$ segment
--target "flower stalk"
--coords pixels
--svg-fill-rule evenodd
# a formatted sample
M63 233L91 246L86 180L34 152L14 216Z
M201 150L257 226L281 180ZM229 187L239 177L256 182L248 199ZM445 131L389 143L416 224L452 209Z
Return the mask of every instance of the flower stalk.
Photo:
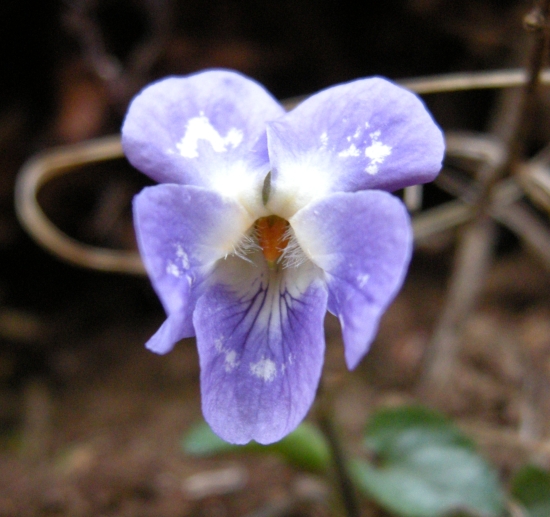
M344 517L359 517L360 513L360 508L358 499L354 484L349 474L346 455L338 432L334 423L333 399L331 391L327 389L326 385L322 382L319 389L318 402L316 406L316 414L319 427L325 437L331 453L333 469L333 491L337 498L334 502L334 515L341 515Z

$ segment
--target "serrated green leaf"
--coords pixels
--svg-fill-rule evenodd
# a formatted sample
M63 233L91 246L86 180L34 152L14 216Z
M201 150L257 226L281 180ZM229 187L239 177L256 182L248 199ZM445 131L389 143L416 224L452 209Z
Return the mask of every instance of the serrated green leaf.
M247 452L274 453L280 456L293 466L311 472L323 472L328 468L330 461L330 451L324 438L317 428L306 422L302 423L297 429L278 442L265 446L252 442L243 446L234 445L226 442L217 436L204 421L191 428L182 441L182 449L188 454L196 456L211 456L224 453Z
M525 517L546 517L550 516L550 473L537 466L527 465L520 470L514 477L512 481L511 494L514 499L521 504L525 513Z
M437 413L421 407L406 407L402 408L381 410L372 417L366 429L365 444L377 460L377 466L359 459L351 465L352 475L362 490L390 512L403 517L439 517L458 510L470 510L478 515L499 516L504 509L504 495L498 481L497 473L476 452L471 441L460 432L448 419Z

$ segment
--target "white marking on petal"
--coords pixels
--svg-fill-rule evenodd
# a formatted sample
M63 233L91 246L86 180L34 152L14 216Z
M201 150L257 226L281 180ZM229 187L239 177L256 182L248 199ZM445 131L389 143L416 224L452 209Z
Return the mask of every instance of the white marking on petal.
M233 350L225 352L225 370L228 374L230 372L238 366L239 362L237 359L237 353Z
M392 147L384 144L379 139L381 133L380 129L371 133L370 132L371 141L371 145L365 149L365 156L370 159L370 161L365 170L367 173L373 175L378 173L379 169L378 165L383 164L387 157L391 155Z
M281 373L284 374L288 368L292 366L293 364L293 356L290 352L287 358L287 362L282 364L280 368L281 369Z
M353 136L353 138L358 138L360 136L361 132L361 127L358 127L356 130L356 131Z
M256 363L250 363L250 370L251 374L260 379L266 382L270 382L273 381L277 374L277 369L276 365L271 359L264 358Z
M351 156L356 157L360 155L360 151L359 150L355 145L356 144L352 144L349 148L342 151L338 153L338 156L342 158L349 157Z
M179 269L176 264L169 260L167 263L166 269L166 273L173 276L177 278L181 278L181 273Z
M360 274L362 275L358 275L357 280L359 288L363 288L366 284L370 278L370 275L368 274Z
M229 147L236 148L242 141L244 133L236 128L231 128L225 137L222 137L206 116L202 112L199 116L190 119L187 124L185 133L182 139L175 145L182 156L186 158L194 158L198 157L198 143L200 139L209 142L215 152L219 153L227 151Z
M320 136L321 145L321 149L323 149L327 147L328 141L328 137L327 132L323 132Z
M214 346L218 352L222 353L224 349L223 345L223 341L224 337L222 336L223 337L215 338L214 342Z
M176 255L181 261L182 266L184 270L186 270L190 268L190 264L188 256L185 252L181 245L177 245L176 251Z
M378 141L374 141L369 147L365 149L365 156L369 158L376 163L382 163L391 153L392 148Z
M229 373L237 367L240 363L237 358L237 354L236 351L227 349L223 346L223 342L224 336L214 339L214 346L217 351L225 356L224 363L224 368L227 373Z
M225 142L229 144L232 148L236 148L242 142L243 138L243 133L242 131L237 129L238 128L231 128L225 138Z

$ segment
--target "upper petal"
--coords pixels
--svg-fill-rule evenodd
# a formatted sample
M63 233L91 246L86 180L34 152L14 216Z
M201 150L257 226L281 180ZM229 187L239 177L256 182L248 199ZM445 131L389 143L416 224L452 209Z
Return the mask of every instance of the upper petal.
M409 91L381 78L369 78L331 87L307 99L288 114L268 124L268 146L273 169L271 207L276 213L287 218L311 201L332 192L377 189L391 191L404 187L433 180L440 169L444 151L443 135L419 98Z
M340 193L334 194L299 211L290 221L300 246L313 262L325 271L325 276L329 291L328 309L340 318L344 340L346 361L349 368L354 368L367 351L376 333L380 317L401 286L409 263L412 249L412 231L409 217L404 206L399 199L388 193L380 191L365 191L354 193Z
M268 268L261 254L257 253L250 264L235 256L220 262L211 279L212 283L198 301L194 316L201 370L202 407L205 418L215 432L225 440L234 443L246 443L252 439L260 443L271 443L279 440L294 429L304 417L313 401L321 372L324 353L323 321L326 310L327 292L318 270L310 263L291 270L277 271Z
M179 339L194 335L192 316L196 300L202 291L203 283L212 270L216 261L233 251L253 222L246 211L238 204L214 192L198 187L167 184L146 188L134 198L134 221L139 249L149 276L168 316L165 323L147 344L148 348L158 353L168 352Z
M125 154L134 166L158 182L187 184L206 187L230 195L237 196L247 190L255 190L260 197L262 182L269 169L265 135L266 122L279 116L285 111L278 103L260 84L237 73L223 70L212 70L184 77L171 77L149 85L136 96L131 103L122 128L122 141Z

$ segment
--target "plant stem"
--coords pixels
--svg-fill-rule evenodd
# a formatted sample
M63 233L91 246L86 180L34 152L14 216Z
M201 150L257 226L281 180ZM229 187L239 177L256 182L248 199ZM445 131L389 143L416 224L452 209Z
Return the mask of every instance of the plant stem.
M317 410L318 422L320 428L326 439L330 449L335 479L336 488L338 492L343 513L347 517L359 517L360 514L358 501L354 486L347 470L345 454L339 438L338 433L333 422L332 400L331 391L324 386L322 381L319 389Z
M353 484L349 477L345 463L345 458L334 426L329 418L321 418L319 422L322 430L326 437L331 450L333 463L338 485L344 508L348 517L359 517L359 508Z

